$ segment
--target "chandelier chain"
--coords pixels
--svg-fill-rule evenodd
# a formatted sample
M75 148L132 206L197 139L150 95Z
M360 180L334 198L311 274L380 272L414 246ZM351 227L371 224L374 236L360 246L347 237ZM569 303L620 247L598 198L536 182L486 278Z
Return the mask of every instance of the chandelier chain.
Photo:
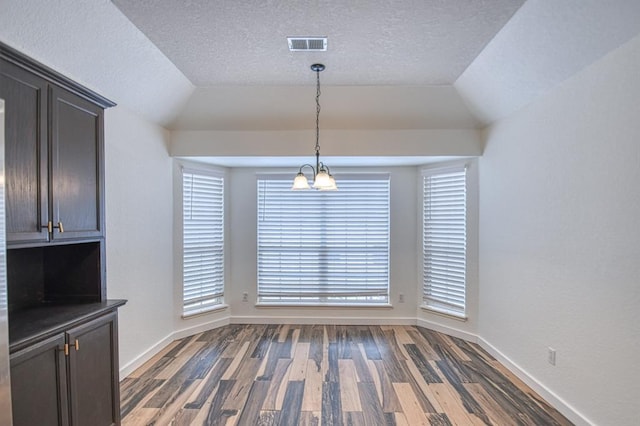
M319 117L321 108L320 106L319 99L321 94L320 85L320 79L319 75L321 70L316 70L317 82L316 105L316 142L315 149L317 156L320 151L319 136Z

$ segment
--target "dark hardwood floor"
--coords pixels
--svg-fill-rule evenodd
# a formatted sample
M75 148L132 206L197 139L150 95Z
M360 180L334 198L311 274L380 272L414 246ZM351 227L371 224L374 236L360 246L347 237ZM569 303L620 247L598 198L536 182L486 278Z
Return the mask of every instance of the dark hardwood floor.
M175 341L140 368L121 382L122 425L463 425L572 425L569 421L481 348L477 345L423 328L409 326L235 325L230 325Z

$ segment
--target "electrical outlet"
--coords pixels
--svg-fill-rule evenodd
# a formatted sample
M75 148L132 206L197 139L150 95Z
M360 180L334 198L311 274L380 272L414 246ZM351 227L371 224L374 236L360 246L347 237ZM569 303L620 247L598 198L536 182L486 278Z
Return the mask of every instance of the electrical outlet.
M556 365L556 351L554 348L550 347L548 347L548 363L554 366Z
M248 292L243 292L242 301L244 302L248 302Z
M399 303L405 303L405 295L402 293L400 293L399 296Z

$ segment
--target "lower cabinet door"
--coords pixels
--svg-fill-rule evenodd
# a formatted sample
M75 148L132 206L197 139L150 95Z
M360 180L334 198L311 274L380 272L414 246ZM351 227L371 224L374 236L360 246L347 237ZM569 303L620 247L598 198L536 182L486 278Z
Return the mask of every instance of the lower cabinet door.
M68 408L66 372L66 362L64 350L65 340L65 334L60 334L12 354L10 359L11 369L10 373L11 382L13 420L13 426L31 426L68 425Z
M67 334L67 341L69 345L69 378L71 417L71 425L76 426L103 426L120 424L119 401L118 359L117 336L117 314L114 312L69 330Z

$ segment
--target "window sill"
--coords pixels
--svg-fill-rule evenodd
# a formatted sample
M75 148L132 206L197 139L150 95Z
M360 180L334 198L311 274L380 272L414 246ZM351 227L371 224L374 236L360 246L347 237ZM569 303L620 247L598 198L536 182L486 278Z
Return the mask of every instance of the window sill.
M467 316L458 315L445 310L441 310L433 307L429 307L424 305L420 305L421 309L428 312L432 314L434 314L459 321L464 322L468 320Z
M219 304L209 308L197 311L188 314L184 314L180 317L183 319L191 319L195 317L201 316L214 313L221 311L226 310L229 308L229 304Z
M384 304L326 304L310 303L306 304L300 303L275 303L257 303L253 306L257 308L280 308L284 307L291 308L327 308L334 309L338 308L349 309L392 309L394 306L388 303Z

